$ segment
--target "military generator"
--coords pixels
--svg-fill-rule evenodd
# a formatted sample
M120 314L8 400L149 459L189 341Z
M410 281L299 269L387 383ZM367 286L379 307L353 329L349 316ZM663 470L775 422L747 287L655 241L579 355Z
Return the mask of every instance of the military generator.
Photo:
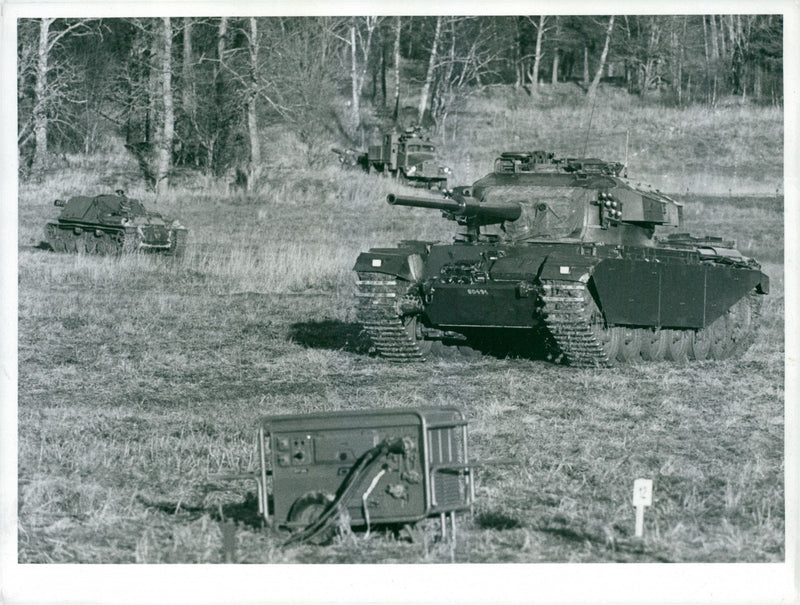
M294 532L288 541L324 542L342 525L364 528L411 525L429 517L438 518L443 539L455 533L457 511L470 511L475 496L467 445L467 423L461 411L453 407L423 407L350 411L265 417L260 423L257 440L260 470L257 474L259 513L270 526L290 529Z

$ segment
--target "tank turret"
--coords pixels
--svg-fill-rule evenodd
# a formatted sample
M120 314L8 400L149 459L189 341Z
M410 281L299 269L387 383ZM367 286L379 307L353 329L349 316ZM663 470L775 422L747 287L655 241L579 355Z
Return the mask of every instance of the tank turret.
M362 320L380 355L395 360L422 360L435 343L485 350L518 338L537 344L550 359L573 365L602 366L644 360L722 359L744 351L751 341L761 299L769 290L769 280L756 261L741 254L731 242L719 237L693 237L683 232L683 205L655 189L630 183L623 164L592 158L559 158L549 151L505 152L495 162L494 171L469 186L447 191L441 199L390 195L386 200L392 205L440 209L444 217L467 227L451 244L409 240L393 248L376 248L361 254L356 263Z

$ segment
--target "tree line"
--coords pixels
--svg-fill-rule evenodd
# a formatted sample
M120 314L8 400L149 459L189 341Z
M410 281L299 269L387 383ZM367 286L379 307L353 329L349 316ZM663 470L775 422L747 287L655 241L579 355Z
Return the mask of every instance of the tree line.
M415 120L441 132L469 97L488 86L504 85L524 89L534 98L541 87L571 80L593 98L602 79L648 102L682 106L701 103L711 106L732 95L760 104L782 104L782 15L550 16L436 17L263 17L84 19L43 18L18 21L18 142L22 177L46 168L53 153L96 152L105 132L120 135L136 158L149 185L162 192L177 165L220 176L234 171L245 186L254 183L262 164L260 131L273 123L285 123L312 154L321 133L363 140L365 109L397 123L414 97Z

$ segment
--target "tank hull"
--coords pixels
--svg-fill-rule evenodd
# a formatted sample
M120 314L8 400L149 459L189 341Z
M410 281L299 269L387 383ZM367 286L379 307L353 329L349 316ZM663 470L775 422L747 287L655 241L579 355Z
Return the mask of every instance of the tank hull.
M505 245L474 243L444 245L421 242L392 249L374 249L361 255L356 264L362 296L362 314L381 307L385 322L395 318L395 332L402 343L386 336L392 332L373 317L371 328L376 334L378 351L383 355L393 347L415 358L424 358L431 340L478 345L482 337L492 340L491 332L512 329L531 332L523 337L538 340L552 359L573 365L612 365L616 363L669 358L680 360L696 355L699 359L724 358L744 349L750 338L761 297L769 291L769 278L755 265L732 265L726 257L711 258L697 250L668 247L636 248L614 247L582 242ZM710 339L719 345L712 351L701 350ZM406 330L412 316L415 322L413 335Z
M57 221L47 223L45 227L46 241L55 252L79 252L104 255L149 251L180 257L184 251L188 231L176 221L168 221L157 213L149 212L137 201L118 194L92 197L78 196L71 198L68 202L56 201L56 205L64 207Z

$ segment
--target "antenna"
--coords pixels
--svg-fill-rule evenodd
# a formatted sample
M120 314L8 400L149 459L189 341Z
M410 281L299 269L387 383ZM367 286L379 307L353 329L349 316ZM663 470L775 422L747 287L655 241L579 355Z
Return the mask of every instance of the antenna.
M591 129L592 120L596 102L597 95L593 95L592 104L589 123L587 127L586 137L583 150L581 156L585 157L586 153L586 149L588 145L589 134Z
M626 174L627 173L628 161L628 156L629 134L629 129L626 129L626 139L625 154L625 158L623 166L625 170Z

